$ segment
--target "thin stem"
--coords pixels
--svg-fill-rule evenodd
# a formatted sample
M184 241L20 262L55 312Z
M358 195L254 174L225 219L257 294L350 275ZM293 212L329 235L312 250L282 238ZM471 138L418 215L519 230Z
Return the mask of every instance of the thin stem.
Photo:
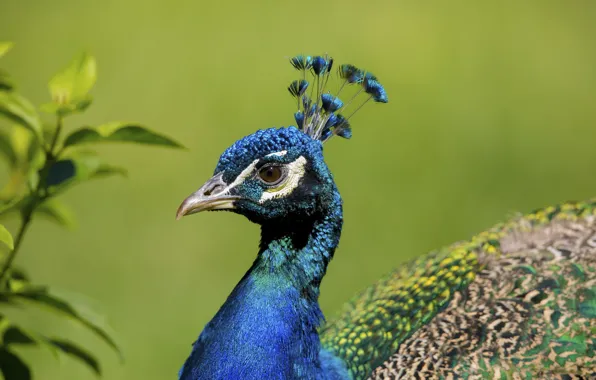
M348 120L360 109L369 101L372 99L372 94L371 96L353 111L346 119L346 121Z
M355 93L357 94L353 95L351 99L342 107L344 111L344 113L347 108L356 98L363 90L363 88L361 88Z
M31 208L31 211L27 211L23 216L23 219L15 240L14 249L10 253L8 257L4 263L0 272L0 284L4 284L4 280L9 271L16 256L19 251L24 236L29 226L32 219L31 216L32 216L33 208Z
M58 141L58 138L61 132L63 122L63 118L59 113L57 116L57 125L55 133L52 139L52 141L49 149L48 152L51 156L55 148Z
M341 85L338 91L335 96L336 98L339 97L339 96L341 92L344 87L348 82L346 79Z

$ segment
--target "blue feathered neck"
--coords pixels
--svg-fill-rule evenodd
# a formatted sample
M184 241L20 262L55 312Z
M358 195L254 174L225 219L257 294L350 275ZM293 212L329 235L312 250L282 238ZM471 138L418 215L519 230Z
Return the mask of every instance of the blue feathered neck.
M323 315L318 304L319 286L339 241L342 224L342 208L339 193L335 190L329 194L328 204L321 207L321 213L303 221L288 220L262 225L261 246L256 260L213 319L209 322L193 347L193 351L181 371L180 379L187 380L210 379L314 379L347 378L347 372L340 361L321 349L317 329L323 321Z

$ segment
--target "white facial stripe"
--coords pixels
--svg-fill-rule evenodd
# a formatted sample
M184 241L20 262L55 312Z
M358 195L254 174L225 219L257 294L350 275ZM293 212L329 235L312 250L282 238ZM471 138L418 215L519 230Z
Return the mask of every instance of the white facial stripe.
M221 194L228 194L231 189L243 183L246 178L250 177L256 165L259 161L259 159L256 159L240 173L232 183L222 190ZM286 149L283 151L271 153L264 157L275 156L285 156L287 153Z
M265 157L276 156L282 157L286 155L287 153L287 151L285 150L283 151L271 153L265 156Z
M267 190L264 192L259 200L259 203L263 203L268 200L285 196L291 193L298 185L305 172L306 159L301 155L298 159L286 165L288 171L287 176L280 188L275 188ZM257 164L260 160L256 159L241 172L232 183L220 192L221 195L229 194L230 190L244 182L247 178L251 177ZM282 151L269 154L265 157L274 156L283 156L287 154L287 151Z
M289 194L297 187L305 172L306 159L301 155L299 158L292 162L286 165L288 171L287 178L283 183L281 188L275 188L267 190L263 193L259 201L261 204L268 200L285 196Z
M256 159L239 174L233 182L224 189L222 190L221 194L229 194L229 191L233 188L241 184L247 178L252 174L256 165L259 161L259 159Z

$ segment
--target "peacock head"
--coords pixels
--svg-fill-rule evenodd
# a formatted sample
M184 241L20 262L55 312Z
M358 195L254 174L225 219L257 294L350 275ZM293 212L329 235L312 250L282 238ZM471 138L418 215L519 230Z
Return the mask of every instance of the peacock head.
M335 135L348 139L353 135L349 120L362 106L370 101L384 103L388 101L385 90L374 75L349 64L340 65L338 69L340 81L338 88L333 95L327 88L333 66L333 59L327 56L306 56L300 55L289 59L292 66L301 73L301 78L292 82L287 89L294 98L298 109L294 115L297 126L260 130L237 141L222 154L212 177L202 187L185 199L178 209L177 218L202 211L227 210L244 215L252 221L260 223L280 221L288 217L297 220L309 218L325 209L326 205L334 199L336 188L331 174L323 158L323 144ZM345 104L339 97L343 91L348 91L351 86L353 92ZM365 99L356 102L359 97Z

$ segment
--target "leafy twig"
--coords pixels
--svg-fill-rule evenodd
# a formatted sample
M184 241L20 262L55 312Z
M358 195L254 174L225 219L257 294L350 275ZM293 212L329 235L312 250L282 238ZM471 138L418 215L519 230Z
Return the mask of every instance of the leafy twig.
M21 222L14 240L8 231L0 224L0 239L11 251L0 265L0 303L6 303L41 307L81 323L96 334L122 357L121 351L99 317L90 315L88 309L50 291L49 287L32 283L28 278L14 268L13 264L20 251L23 240L35 216L44 215L63 226L69 226L69 212L54 198L72 186L91 179L127 173L122 167L106 163L95 153L78 147L87 144L110 143L132 143L177 148L184 148L179 143L161 134L135 123L117 121L96 126L88 126L77 129L65 135L64 118L72 114L84 112L91 104L92 99L88 94L96 81L96 61L91 55L84 53L74 59L68 67L54 76L49 83L52 102L40 106L42 111L55 115L56 127L51 135L45 135L42 121L35 107L25 98L13 91L13 87L0 76L0 116L7 119L16 125L10 138L0 135L0 149L8 158L13 177L19 183L7 191L5 202L0 208L0 213L5 214L12 211L20 211ZM100 373L99 364L90 352L67 340L31 333L9 321L0 313L0 371L6 380L31 380L29 366L10 350L12 345L25 343L48 347L82 361L96 373ZM0 43L0 56L12 45ZM24 187L23 180L27 183L27 193L23 199L20 187ZM46 157L42 165L42 154ZM12 341L8 329L12 332ZM23 128L30 132L23 133Z
M0 284L4 284L5 278L10 270L14 260L18 254L21 243L25 235L32 220L32 216L38 206L47 198L47 194L40 195L42 185L45 184L48 170L42 170L43 176L38 183L38 185L32 190L33 198L30 205L23 210L21 224L16 236L14 248L10 253L0 269ZM57 115L57 124L55 132L52 138L52 142L46 153L47 157L52 161L54 160L53 152L59 139L62 128L63 120L62 115ZM52 162L48 162L44 165L49 168Z
M10 253L4 263L0 272L0 284L4 284L5 277L8 273L17 254L21 245L23 238L29 226L32 219L32 210L23 215L22 221L19 229L16 236L14 248Z

